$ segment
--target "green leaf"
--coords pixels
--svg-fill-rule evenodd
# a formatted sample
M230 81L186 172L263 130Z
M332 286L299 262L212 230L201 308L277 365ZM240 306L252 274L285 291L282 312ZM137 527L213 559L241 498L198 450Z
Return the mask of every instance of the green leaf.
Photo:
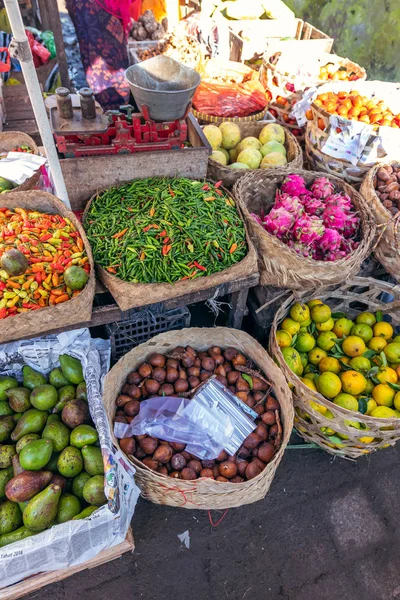
M375 357L377 353L373 350L370 349L365 352L364 352L362 356L369 359Z
M383 320L383 312L379 310L379 311L376 312L376 321L378 322L382 322Z
M387 359L385 353L383 351L380 353L380 357L382 361L383 366L387 367Z
M297 340L298 334L295 334L292 339L291 346L293 347L295 344Z
M253 388L253 380L251 376L242 373L242 377L249 385L251 391Z
M379 385L381 382L375 377L371 377L372 381L377 385Z
M341 356L345 356L345 355L342 350L339 344L335 343L334 347L336 351L337 352L341 354Z
M400 391L400 385L398 384L393 383L389 382L386 382L387 384L388 385L393 389L397 391Z
M310 331L312 335L314 335L316 331L317 331L315 322L312 322L310 326Z
M365 414L367 411L367 402L365 398L363 397L358 399L358 409L361 414Z
M366 373L366 377L372 377L378 373L379 369L379 367L375 366L377 367L373 367Z
M331 356L338 359L342 358L344 356L343 353L335 352L333 353L329 353L329 356Z
M342 371L345 371L354 370L354 368L352 366L345 363L341 363Z
M334 319L346 318L346 314L342 312L336 312L331 314L331 317Z

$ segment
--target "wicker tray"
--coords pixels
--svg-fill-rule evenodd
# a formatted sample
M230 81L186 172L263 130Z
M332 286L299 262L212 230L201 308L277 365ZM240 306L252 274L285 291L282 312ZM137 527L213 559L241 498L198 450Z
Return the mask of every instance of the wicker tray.
M262 207L266 213L275 202L275 193L288 172L276 169L274 175L270 177L266 172L249 173L240 178L234 189L234 194L245 218L251 236L256 246L258 255L261 285L271 285L279 287L287 287L293 290L315 289L325 285L338 284L357 273L360 269L361 264L371 251L375 233L375 225L368 205L359 193L340 179L328 175L327 178L334 183L336 188L341 190L350 196L361 218L361 242L357 249L344 258L333 262L325 262L303 257L299 255L276 237L270 234L250 216L252 212L258 213ZM311 183L316 178L320 176L318 172L299 170L292 170L292 172L301 175L307 183Z
M8 132L0 132L0 152L9 152L16 147L24 144L29 146L35 155L39 155L39 150L33 139L25 133L16 131L12 131ZM28 179L20 185L12 189L9 193L31 190L34 190L40 178L40 170L38 170Z
M224 166L210 158L209 157L207 174L210 179L217 181L222 180L224 186L229 189L236 183L243 174L248 173L248 170L234 169ZM285 145L287 152L288 164L283 167L279 167L280 171L283 169L289 173L294 169L303 167L303 153L295 137L285 128ZM242 135L242 139L246 137L251 136L258 138L260 133L267 123L264 121L261 122L243 123L238 123ZM276 168L272 167L266 171L272 176ZM252 169L251 172L258 172L258 169Z
M276 332L282 320L286 317L295 298L293 296L285 301L275 316L270 337L270 353L279 365L287 380L293 387L293 399L295 410L295 426L299 434L307 441L318 444L321 448L332 454L354 459L394 444L400 439L400 419L380 419L342 408L306 386L289 368L284 359L276 339ZM364 311L381 311L391 319L393 326L400 325L400 288L385 282L367 278L354 277L341 287L322 290L318 291L318 297L336 311L343 311L351 318ZM328 427L338 433L346 435L349 439L341 440L341 444L334 444L320 429ZM329 419L309 406L311 400L327 408L333 414L333 418ZM346 421L358 422L368 429L363 431L347 425ZM395 297L393 302L385 303L380 299L383 292ZM360 437L374 437L374 441L368 443L360 442ZM300 297L305 303L316 295L304 294Z
M282 445L274 457L261 474L251 480L238 484L220 482L205 478L189 481L174 479L152 471L136 458L128 455L128 459L136 468L136 482L145 498L157 504L195 509L216 509L236 507L260 500L267 494L291 434L293 418L293 410L290 392L283 375L264 349L248 334L238 330L218 327L216 328L192 328L161 334L134 349L123 357L111 370L107 375L104 384L103 400L111 429L113 431L113 420L116 410L115 400L118 391L125 381L127 374L150 354L156 352L165 353L178 345L190 345L196 349L206 349L215 344L223 348L231 346L236 347L255 362L258 368L274 382L274 392L280 404L283 427ZM114 443L118 446L118 442L114 437Z
M382 162L372 168L367 174L361 186L360 192L368 204L372 212L373 217L377 226L377 242L374 248L374 254L378 260L383 266L396 280L400 281L400 243L399 220L396 215L394 218L387 208L385 208L375 191L373 181L379 168L382 166ZM394 164L399 165L399 161L391 161L385 164Z

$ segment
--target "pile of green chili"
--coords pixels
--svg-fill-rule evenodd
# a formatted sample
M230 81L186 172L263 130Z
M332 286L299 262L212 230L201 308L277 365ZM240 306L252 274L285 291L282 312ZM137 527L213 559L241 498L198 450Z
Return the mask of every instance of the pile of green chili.
M110 189L98 195L92 202L84 224L96 263L124 281L135 283L171 283L181 280L192 279L222 271L243 259L247 253L245 228L232 199L216 184L180 178L148 178L134 181L119 187Z

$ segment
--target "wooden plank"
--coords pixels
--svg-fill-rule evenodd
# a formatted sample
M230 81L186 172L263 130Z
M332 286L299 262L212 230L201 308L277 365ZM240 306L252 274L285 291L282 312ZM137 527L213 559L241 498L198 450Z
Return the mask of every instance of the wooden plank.
M129 529L125 541L116 546L102 551L95 557L79 565L46 573L38 574L4 589L0 590L0 600L15 600L33 592L41 589L45 586L52 584L65 579L79 572L97 567L112 560L119 558L125 553L134 550L134 542L131 529Z
M65 50L62 29L57 0L38 0L40 14L42 25L42 29L48 29L53 32L56 49L56 58L58 63L61 82L63 86L70 88L70 83L68 69L68 65Z
M247 305L247 300L249 291L249 287L236 292L231 295L231 303L232 307L230 311L228 323L232 328L241 329L243 318L244 317Z

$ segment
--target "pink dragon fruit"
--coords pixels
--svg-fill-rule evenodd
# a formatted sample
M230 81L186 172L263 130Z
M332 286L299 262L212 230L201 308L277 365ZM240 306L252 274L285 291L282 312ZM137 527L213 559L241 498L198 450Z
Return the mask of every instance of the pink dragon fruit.
M277 190L275 201L274 208L283 208L291 213L300 215L304 210L302 205L298 197L290 195L286 193L281 193Z
M334 190L334 186L328 179L324 177L320 177L315 180L312 185L310 189L314 197L318 199L324 199L328 197L333 194Z
M345 251L337 250L336 250L329 253L328 253L324 256L324 260L327 261L333 262L341 259L346 257L347 253Z
M356 250L360 243L350 239L342 239L342 241L339 249L347 254L345 255L347 255Z
M281 192L294 196L298 197L302 195L308 193L304 179L300 176L295 174L289 174L284 180L281 186Z
M311 195L303 195L301 199L303 203L305 211L308 215L321 215L325 207L324 203L320 199L316 198Z
M333 194L327 197L325 202L326 206L337 206L346 211L351 211L353 208L352 202L350 197L343 193L336 193L338 194Z
M347 214L344 227L343 234L345 238L351 238L355 236L358 232L360 224L360 219L356 213L351 212Z
M313 251L311 247L304 244L298 241L294 242L291 240L286 244L290 247L295 250L295 252L301 256L306 257L312 257L312 253Z
M251 213L252 218L253 218L258 224L263 225L263 222L260 216L254 213Z
M263 226L271 234L276 236L280 239L287 235L291 229L295 221L295 216L283 208L272 208L268 215L265 217Z
M322 218L324 225L328 228L343 230L345 226L347 216L344 210L340 206L331 204L325 208L322 214Z
M334 229L329 228L325 228L324 232L318 243L319 248L323 252L333 252L337 250L341 249L341 246L343 239L342 235Z
M315 216L304 215L297 218L294 224L293 231L295 239L307 245L311 245L315 241L320 239L324 232L325 228L322 220Z

